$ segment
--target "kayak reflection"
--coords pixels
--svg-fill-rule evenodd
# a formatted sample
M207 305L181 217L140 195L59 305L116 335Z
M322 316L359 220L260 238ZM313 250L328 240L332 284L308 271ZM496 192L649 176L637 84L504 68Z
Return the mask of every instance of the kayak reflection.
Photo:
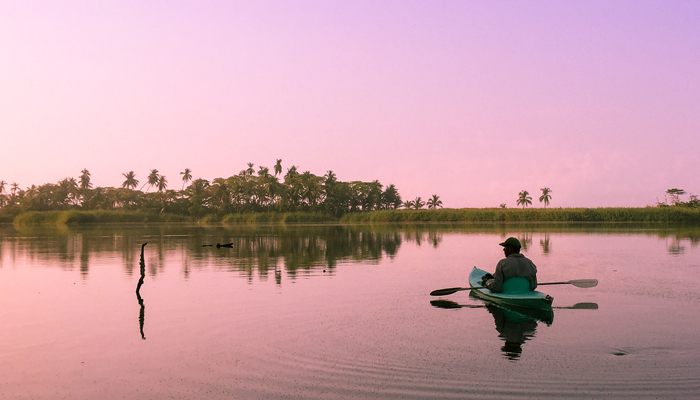
M539 321L545 322L547 325L551 325L553 321L553 310L522 309L513 307L509 308L486 301L482 304L476 305L464 305L448 300L440 299L431 301L431 305L440 308L450 309L461 308L486 308L493 315L496 327L500 338L505 342L501 349L507 359L515 361L519 359L522 352L522 346L524 342L535 336L536 329Z
M485 308L493 315L497 331L504 344L501 348L505 357L510 360L517 361L522 353L522 345L535 336L537 326L540 321L550 326L553 322L554 315L553 310L542 310L499 305L479 299L482 304L460 304L451 300L439 299L430 301L431 306L446 309L469 308ZM552 307L558 309L598 310L598 304L586 302L563 307ZM479 298L471 294L469 295L474 298Z
M514 361L520 358L522 351L522 346L526 341L535 336L536 329L538 324L537 319L521 314L515 311L499 307L493 304L485 304L488 311L493 315L499 336L505 343L501 349L506 358ZM551 320L548 324L550 326Z

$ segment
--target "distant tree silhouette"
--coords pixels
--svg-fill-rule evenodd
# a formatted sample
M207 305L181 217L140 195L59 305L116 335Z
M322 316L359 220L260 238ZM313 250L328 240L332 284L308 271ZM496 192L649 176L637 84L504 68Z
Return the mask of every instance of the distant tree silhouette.
M81 189L88 189L92 188L92 185L90 181L91 174L90 173L86 168L81 171L81 175L79 179Z
M182 190L184 190L184 188L188 181L190 181L192 178L191 172L192 172L189 168L185 168L185 170L179 174L183 175L182 176L183 183Z
M551 189L546 187L542 188L541 189L542 194L539 198L539 201L544 203L546 209L549 204L551 199Z
M429 209L433 209L442 208L442 202L437 194L435 194L428 200L427 205Z
M519 193L519 197L517 201L517 205L522 205L524 209L527 206L532 204L532 199L529 195L529 191L524 190Z
M125 181L122 183L121 187L128 189L131 188L132 190L138 185L139 181L135 179L135 175L134 171L130 171L126 173L121 174L125 177Z

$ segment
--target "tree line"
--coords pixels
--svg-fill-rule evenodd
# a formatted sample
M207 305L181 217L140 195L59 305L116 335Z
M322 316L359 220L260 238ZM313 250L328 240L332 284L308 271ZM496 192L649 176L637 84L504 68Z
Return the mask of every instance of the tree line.
M227 178L217 178L210 181L201 178L193 179L192 171L187 167L181 174L182 186L180 190L168 189L168 179L155 169L151 169L145 180L139 180L133 170L123 173L124 180L121 187L92 187L90 171L83 169L79 178L65 178L54 184L34 185L22 190L17 183L12 183L6 191L7 182L0 180L0 204L5 214L15 215L23 212L78 209L83 210L137 210L160 213L169 213L199 217L212 214L223 215L235 213L272 212L320 212L339 217L348 212L353 212L404 208L419 209L427 206L434 209L442 207L442 202L436 194L425 203L419 196L415 200L403 201L395 185L385 186L376 180L370 182L354 181L347 182L339 181L332 170L321 177L308 171L300 172L297 166L292 166L282 176L282 164L279 158L272 170L261 165L256 172L254 163L248 163L247 168Z

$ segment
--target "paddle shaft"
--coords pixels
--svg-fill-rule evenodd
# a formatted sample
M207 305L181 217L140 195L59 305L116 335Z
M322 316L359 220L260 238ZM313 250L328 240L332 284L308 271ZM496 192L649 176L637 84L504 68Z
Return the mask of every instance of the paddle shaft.
M545 285L552 285L571 284L577 287L582 288L588 288L596 286L599 282L595 279L583 279L581 280L574 280L562 282L552 282L538 283L538 286ZM452 294L458 291L477 289L482 289L487 287L483 286L476 286L467 288L459 287L442 289L436 290L430 293L431 296L440 296Z
M436 307L449 309L458 308L484 308L488 307L484 304L472 305L467 305L459 304L453 301L440 299L438 300L432 300L430 304ZM551 308L558 309L575 309L598 310L598 303L585 303L577 303L572 306L557 306Z

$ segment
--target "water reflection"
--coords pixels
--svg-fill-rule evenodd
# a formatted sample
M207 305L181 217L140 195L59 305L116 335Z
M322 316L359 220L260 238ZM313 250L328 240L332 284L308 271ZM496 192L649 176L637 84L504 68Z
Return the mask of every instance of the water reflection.
M143 340L146 340L143 328L144 328L145 316L145 307L144 302L140 294L140 289L144 282L145 274L145 268L144 249L147 244L146 242L141 245L140 264L140 278L137 285L136 292L137 299L140 306L139 321L140 333Z
M479 299L470 293L469 295L483 304L460 304L456 302L443 299L433 300L429 303L434 307L446 309L469 308L486 308L493 317L498 335L505 343L501 348L504 357L516 362L522 354L522 347L525 342L535 337L536 329L540 321L548 326L552 325L554 317L554 310L540 310L517 307L506 307ZM551 307L555 309L598 310L598 303L585 302L563 307Z
M51 265L70 270L76 268L83 279L88 279L91 265L102 257L122 258L128 276L132 276L139 243L146 241L155 246L154 259L149 262L147 273L154 276L162 272L167 261L181 265L185 278L198 269L213 267L230 271L237 271L251 279L257 274L262 280L272 275L278 282L280 271L285 271L292 280L301 273L325 269L331 274L339 263L378 262L384 258L394 259L403 243L427 244L436 248L441 246L445 234L497 233L503 237L514 236L520 240L524 250L532 250L533 241L538 240L543 255L552 255L553 235L590 233L656 236L667 241L667 252L671 255L681 255L687 252L688 243L695 248L700 241L699 227L618 224L412 224L404 225L354 226L350 225L296 226L245 226L137 225L127 226L103 225L91 227L15 227L11 225L0 226L0 252L14 257L20 252L38 260L50 261Z
M545 322L548 326L552 324L554 316L552 310L545 310L541 311L537 310L507 308L488 302L478 305L464 305L448 300L441 299L431 301L431 305L435 307L448 309L461 308L485 308L493 315L499 338L504 341L504 345L502 346L503 356L512 361L517 361L520 357L522 353L522 345L535 336L536 329L539 321Z
M673 237L671 237L667 243L668 243L668 251L670 255L674 255L675 256L684 254L686 249L685 248L682 244L681 240L677 238Z
M550 237L546 230L542 239L540 239L540 246L542 247L542 251L543 255L548 255L550 252Z
M534 337L538 323L536 319L527 316L506 308L502 308L488 303L486 306L488 310L492 315L500 338L505 342L501 349L503 354L507 359L515 361L519 359L522 353L522 345L528 340Z

